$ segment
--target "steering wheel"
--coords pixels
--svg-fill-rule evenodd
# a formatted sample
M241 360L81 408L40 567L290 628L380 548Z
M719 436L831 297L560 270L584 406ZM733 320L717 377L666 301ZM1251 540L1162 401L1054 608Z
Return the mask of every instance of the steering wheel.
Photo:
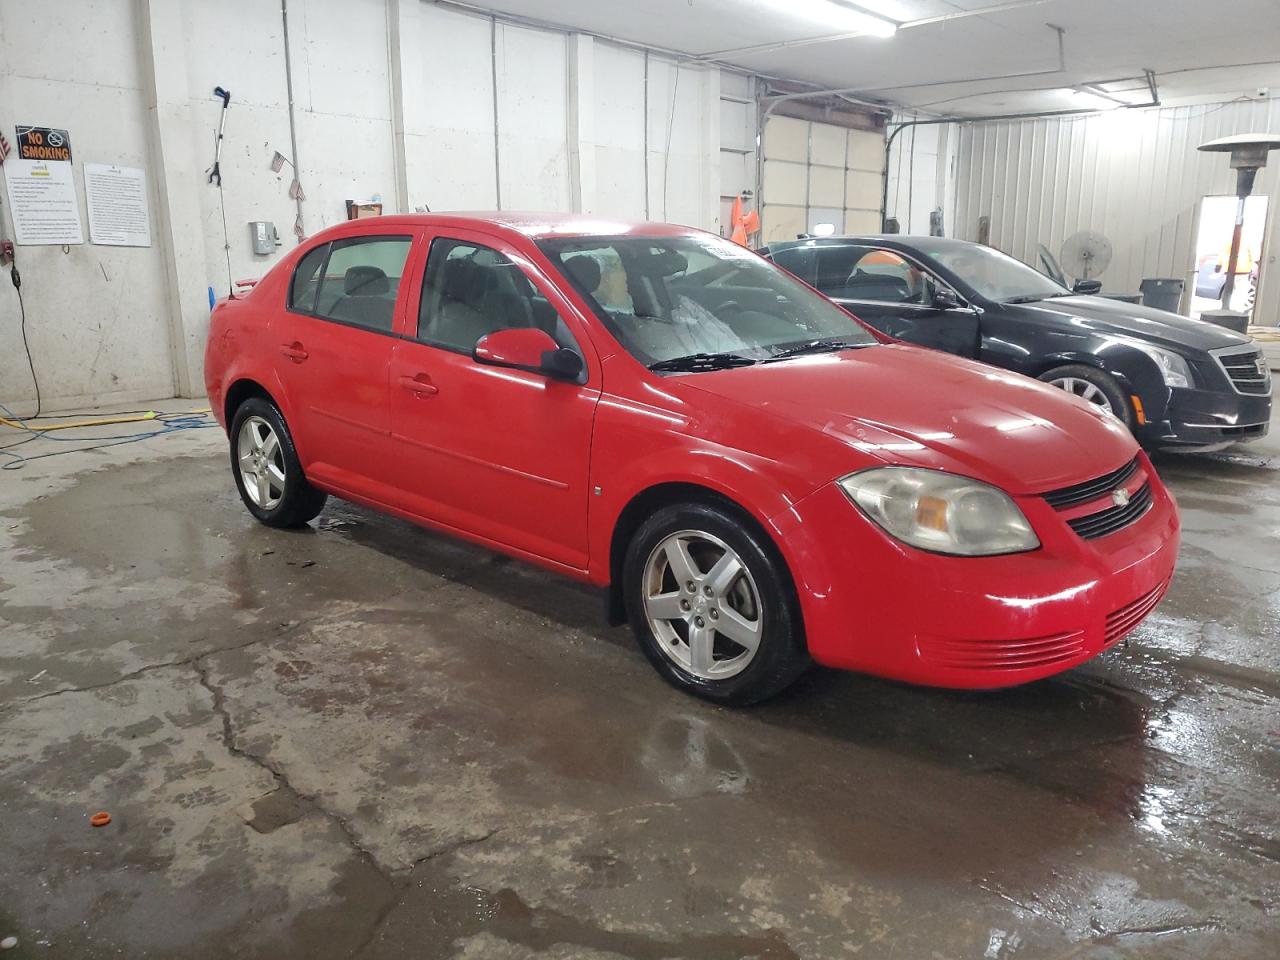
M737 300L730 299L722 302L713 308L711 312L717 315L723 312L728 311L742 312L743 308Z

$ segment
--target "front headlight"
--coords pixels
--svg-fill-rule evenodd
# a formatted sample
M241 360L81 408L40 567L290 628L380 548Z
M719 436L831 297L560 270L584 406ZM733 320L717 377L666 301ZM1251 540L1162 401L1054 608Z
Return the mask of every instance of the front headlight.
M1025 516L1006 493L986 483L934 470L903 467L873 468L844 477L837 482L854 503L888 533L902 542L929 551L966 556L981 556L1029 551L1040 545Z
M1181 355L1165 349L1148 344L1134 344L1141 350L1153 359L1159 368L1165 384L1170 387L1190 388L1193 384L1193 379L1188 363Z

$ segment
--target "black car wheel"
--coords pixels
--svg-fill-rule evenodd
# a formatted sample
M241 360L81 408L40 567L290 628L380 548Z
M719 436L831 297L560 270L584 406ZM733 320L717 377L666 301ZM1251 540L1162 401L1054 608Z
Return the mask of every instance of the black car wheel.
M298 527L306 524L320 513L328 496L306 480L285 422L274 402L255 396L247 400L236 410L229 433L231 466L237 488L246 507L260 522L273 527Z
M810 663L794 588L783 561L765 537L726 509L711 504L693 503L664 507L653 514L633 536L625 558L623 580L628 619L642 649L655 668L675 687L717 703L744 706L771 697L793 682Z
M1135 425L1133 408L1124 390L1114 378L1105 372L1083 364L1071 364L1052 369L1040 375L1039 379L1081 398L1103 410L1121 422L1132 431Z

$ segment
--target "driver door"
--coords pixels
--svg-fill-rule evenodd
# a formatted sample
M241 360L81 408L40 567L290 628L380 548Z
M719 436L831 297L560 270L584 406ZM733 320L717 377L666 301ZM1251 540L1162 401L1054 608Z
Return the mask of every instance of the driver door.
M474 537L581 570L587 566L588 473L591 432L600 390L599 366L577 316L552 285L519 251L488 235L462 230L432 238L418 299L410 304L407 335L394 346L390 368L391 439L401 461L401 484L415 513ZM581 383L563 382L538 374L477 363L472 352L477 340L492 331L513 327L539 327L584 357L586 370Z
M980 346L980 324L977 312L964 303L948 285L898 251L868 246L823 245L817 248L817 288L860 319L884 333L907 342L971 358L977 357Z

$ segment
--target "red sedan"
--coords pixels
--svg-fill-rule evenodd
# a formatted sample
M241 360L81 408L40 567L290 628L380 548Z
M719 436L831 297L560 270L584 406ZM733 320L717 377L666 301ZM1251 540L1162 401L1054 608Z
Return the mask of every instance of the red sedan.
M273 268L247 295L223 301L213 312L205 366L208 395L229 436L234 480L250 513L269 526L305 525L333 494L467 539L608 589L610 616L629 621L651 663L674 685L717 702L748 703L780 691L812 661L940 687L998 687L1050 676L1093 657L1128 634L1159 602L1173 571L1179 532L1176 505L1124 426L1052 386L939 353L885 341L807 286L745 249L691 228L543 215L487 214L389 217L345 223L313 237Z

